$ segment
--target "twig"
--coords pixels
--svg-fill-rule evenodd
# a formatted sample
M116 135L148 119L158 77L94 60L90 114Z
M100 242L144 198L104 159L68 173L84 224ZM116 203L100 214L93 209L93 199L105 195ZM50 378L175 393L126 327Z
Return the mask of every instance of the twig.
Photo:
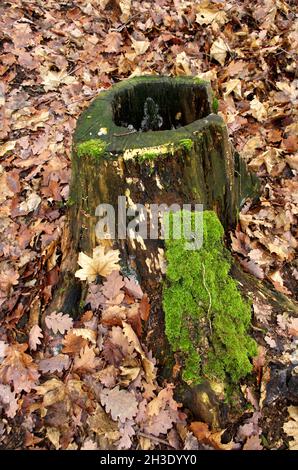
M210 292L207 287L206 283L205 274L205 267L203 263L202 262L203 274L203 284L208 294L209 300L209 302L207 316L209 322L209 326L211 334L212 334L212 328L210 316L210 312L212 304L212 300Z
M143 437L161 444L167 445L169 447L173 449L176 449L168 443L168 441L159 438L152 435L146 434L142 432L137 432L138 436Z
M132 130L127 132L121 133L115 133L112 135L118 137L127 135L132 134L137 132L138 131L134 129Z

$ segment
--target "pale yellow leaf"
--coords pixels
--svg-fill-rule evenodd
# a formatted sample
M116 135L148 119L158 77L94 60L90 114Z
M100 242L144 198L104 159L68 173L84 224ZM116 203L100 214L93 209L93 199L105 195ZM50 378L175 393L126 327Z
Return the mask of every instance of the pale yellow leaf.
M266 108L263 103L262 103L255 97L250 103L250 112L252 116L256 119L261 122L265 120L267 117L267 112Z
M218 39L214 41L211 47L210 52L211 57L213 58L223 66L224 66L226 57L229 50L229 48L225 42L222 38L218 38Z
M206 25L210 24L214 22L221 26L225 24L228 20L226 13L222 10L218 10L214 9L201 7L199 6L197 10L198 12L196 16L196 22L201 25Z
M150 45L150 41L146 39L147 40L136 40L132 37L131 36L132 46L135 51L137 56L140 55L144 54L146 52Z
M232 79L225 83L224 82L225 91L223 96L224 96L225 99L229 94L233 92L236 97L237 98L241 99L242 98L241 91L241 81L238 79Z
M113 271L119 271L120 267L118 263L120 255L119 250L110 250L105 253L105 248L102 246L98 246L93 249L93 256L92 258L82 252L79 253L78 262L82 269L76 270L75 276L82 280L86 280L89 282L94 282L98 275L106 277Z

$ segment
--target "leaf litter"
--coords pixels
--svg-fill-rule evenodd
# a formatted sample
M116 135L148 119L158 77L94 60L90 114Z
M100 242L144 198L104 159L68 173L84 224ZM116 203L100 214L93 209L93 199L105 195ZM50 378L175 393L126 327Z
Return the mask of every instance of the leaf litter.
M14 418L27 433L21 448L93 449L115 447L149 449L169 445L187 449L241 446L245 449L261 449L266 439L268 448L296 448L296 406L283 406L285 413L278 417L280 437L270 437L270 414L264 404L267 384L274 380L267 365L272 349L295 380L297 359L297 321L281 311L278 316L257 300L253 305L257 328L264 329L262 353L256 366L258 389L246 388L247 401L260 408L238 427L234 444L221 444L221 432L215 436L204 423L191 426L181 407L173 402L171 385L158 386L156 364L141 341L142 323L147 321L150 311L150 301L135 280L124 278L119 271L117 251L96 248L92 257L80 252L78 279L90 281L86 307L90 312L86 320L85 312L74 322L65 312L52 312L41 325L39 315L51 299L56 285L61 261L70 173L71 140L77 117L96 95L119 79L140 74L191 75L210 80L219 100L219 112L226 122L235 147L246 159L251 169L262 178L264 190L258 202L246 202L240 215L240 223L232 235L232 249L244 268L253 275L269 282L279 291L297 299L297 129L294 112L297 104L297 83L294 52L298 47L297 30L292 2L285 1L229 2L206 1L202 2L159 0L148 8L147 2L117 1L112 9L107 1L94 3L80 0L68 6L51 0L41 7L39 3L16 1L1 4L0 136L0 411L9 421L1 431L0 444L5 448ZM128 410L113 408L112 394L126 398ZM263 415L256 426L251 420L257 411ZM30 328L23 327L22 318L30 317ZM42 418L44 429L40 434L39 422Z

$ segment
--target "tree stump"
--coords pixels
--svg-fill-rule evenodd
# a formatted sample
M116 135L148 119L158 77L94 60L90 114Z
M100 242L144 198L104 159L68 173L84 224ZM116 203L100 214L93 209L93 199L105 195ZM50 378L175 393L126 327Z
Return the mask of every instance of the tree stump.
M203 204L205 209L216 211L225 231L234 226L242 200L258 192L258 181L247 170L240 157L234 151L228 139L226 127L222 119L215 113L216 103L209 84L195 78L181 77L175 78L148 76L124 81L103 92L79 118L73 141L72 176L70 190L68 231L62 249L61 281L50 308L76 316L78 307L86 292L74 275L77 268L77 256L80 250L90 255L97 244L95 227L98 221L95 210L99 204L110 204L118 211L118 196L125 196L125 209L133 208L135 204ZM164 314L161 304L163 273L161 256L164 245L163 240L120 238L117 225L113 245L120 249L124 272L135 274L151 301L151 312L146 333L148 343L164 368L171 375L170 364L173 357L164 333ZM216 393L207 382L197 388L198 393L194 397L192 388L188 389L188 396L185 400L191 408L212 425L218 426L220 413ZM182 400L186 395L183 386ZM199 399L199 405L194 404Z

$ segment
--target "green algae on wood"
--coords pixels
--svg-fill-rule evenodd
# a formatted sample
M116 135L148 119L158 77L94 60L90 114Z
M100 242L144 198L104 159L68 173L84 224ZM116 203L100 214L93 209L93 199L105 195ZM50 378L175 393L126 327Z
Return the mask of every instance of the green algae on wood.
M100 139L90 139L77 145L77 149L76 150L78 158L87 157L100 158L105 153L107 145L107 143Z
M175 240L171 236L166 242L166 256L168 264L165 285L163 291L163 306L165 313L166 334L174 352L180 353L184 364L182 377L188 383L195 384L200 383L203 378L217 379L235 383L250 372L252 368L250 358L256 354L256 344L248 333L251 317L251 308L249 303L242 298L236 283L229 274L231 266L231 258L223 243L224 230L215 212L206 210L203 215L203 246L198 250L185 250L186 239ZM171 221L180 223L183 211L171 214Z

